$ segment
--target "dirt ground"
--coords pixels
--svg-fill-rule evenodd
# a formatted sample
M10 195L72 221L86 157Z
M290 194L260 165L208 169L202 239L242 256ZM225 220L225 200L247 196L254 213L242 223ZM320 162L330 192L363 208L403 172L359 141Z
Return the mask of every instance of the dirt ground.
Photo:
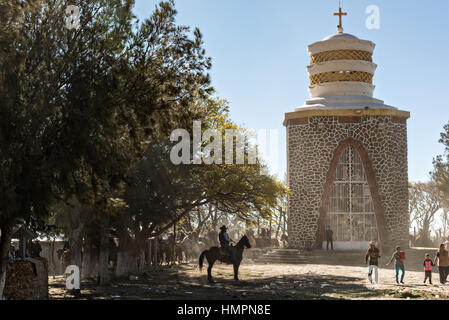
M449 299L449 285L440 285L436 266L433 275L433 285L423 283L424 272L422 270L423 250L416 250L411 256L413 261L408 261L410 267L406 267L405 284L399 286L395 282L395 273L392 266L386 268L385 264L390 259L384 258L379 267L380 285L370 285L367 280L367 269L363 262L363 252L344 256L337 253L325 253L326 260L318 256L310 258L311 263L295 264L269 264L245 263L240 266L240 282L233 281L233 267L219 263L214 266L213 273L216 284L208 284L207 279L207 264L201 273L197 265L188 264L152 269L136 279L115 279L110 286L99 289L93 281L83 281L80 295L76 297L65 290L65 278L61 276L49 278L50 290L50 299L145 299L149 300L168 299L251 299L351 299L364 300L368 299L385 300L402 299L406 300L427 299Z

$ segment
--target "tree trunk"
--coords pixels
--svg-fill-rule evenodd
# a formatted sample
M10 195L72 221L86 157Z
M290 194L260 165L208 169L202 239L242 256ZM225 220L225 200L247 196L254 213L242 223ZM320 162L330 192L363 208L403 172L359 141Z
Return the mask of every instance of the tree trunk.
M426 220L424 220L423 225L423 231L422 235L423 239L423 245L426 246L430 245L430 221Z
M102 215L101 220L101 224L100 236L101 238L100 243L99 266L99 285L103 286L109 284L110 279L109 272L109 228L110 222L109 215L109 211L105 210Z
M133 249L131 244L131 240L126 237L126 238L119 240L119 245L117 255L117 264L115 273L118 277L131 274L136 274L138 270L137 261L136 257L134 254Z
M272 228L272 216L270 216L269 223L269 228L270 234L271 236Z
M446 233L447 227L447 211L444 207L443 209L442 221L443 223L442 238L444 238L448 235Z
M161 249L158 245L159 238L157 237L155 237L154 240L154 266L158 266L159 264L159 253Z
M138 269L137 266L137 262L134 255L129 252L129 250L124 250L119 249L117 255L117 264L116 271L115 273L117 277L133 274L136 274Z
M212 218L212 229L215 230L217 229L218 220L217 217L218 213L217 212L217 208L213 209L213 206L210 202L209 207L209 213L211 214Z
M188 232L192 232L193 230L192 224L191 221L190 214L189 214L185 217L187 217L188 227Z
M286 225L287 221L286 211L284 209L283 211L283 234L286 234L287 230L285 229L287 229Z
M91 278L97 275L98 265L98 250L95 250L94 246L91 240L87 238L87 243L85 244L83 252L82 271L82 279L86 279Z
M148 257L147 262L148 260L148 265L151 266L153 265L153 244L151 239L150 238L147 242L148 248Z
M279 214L279 218L278 223L276 229L275 238L278 239L279 234L282 221L282 213L280 212Z
M51 264L51 272L53 276L53 280L54 279L57 272L56 270L57 266L56 267L54 252L55 254L55 239L53 238L49 244L50 250L49 248L50 256L49 267ZM49 276L50 274L50 270L49 271ZM50 269L50 267L48 268Z
M12 224L5 224L0 227L1 234L0 239L0 300L4 299L3 298L3 293L6 281L6 273L8 262L8 254L10 249L10 245L12 236L13 226Z
M91 277L91 272L92 260L91 262L92 254L92 247L91 242L90 240L86 240L86 242L84 246L83 245L83 250L82 269L81 278L82 280L87 279Z
M70 223L68 235L70 248L70 265L74 265L78 267L81 275L82 273L82 241L81 237L82 227L81 218L80 207L76 207L71 209L69 213L70 217Z
M139 261L138 270L140 274L144 272L145 270L146 265L145 252L145 246L143 245L139 247Z

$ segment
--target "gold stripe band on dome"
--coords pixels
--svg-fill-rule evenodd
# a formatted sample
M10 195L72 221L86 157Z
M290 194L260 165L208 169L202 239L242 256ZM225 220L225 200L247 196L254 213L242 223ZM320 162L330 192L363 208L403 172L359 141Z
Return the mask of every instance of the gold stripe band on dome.
M372 84L373 74L367 72L355 71L334 71L330 72L319 73L309 76L310 80L310 85L312 85L329 82L348 81L352 81L363 82Z
M372 62L372 53L366 51L358 50L334 50L328 51L321 52L311 55L311 64L328 61L337 60L362 60Z

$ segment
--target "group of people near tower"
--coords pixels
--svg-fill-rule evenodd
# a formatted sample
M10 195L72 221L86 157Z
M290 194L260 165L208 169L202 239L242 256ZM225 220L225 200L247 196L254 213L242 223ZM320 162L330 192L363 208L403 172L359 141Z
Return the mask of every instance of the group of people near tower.
M449 274L449 253L444 244L441 244L439 250L436 254L434 260L432 260L430 254L426 253L423 263L424 275L424 282L425 284L428 278L430 284L432 284L432 267L438 264L439 275L441 284L445 284L447 282L447 278ZM365 257L365 264L368 264L368 278L371 284L373 283L372 278L374 272L375 283L378 284L379 280L378 271L379 260L381 256L381 250L377 247L375 242L371 242L370 247L367 251ZM389 266L393 261L395 266L396 276L396 283L404 284L405 268L405 252L398 246L386 266ZM401 273L400 279L399 277L399 273Z

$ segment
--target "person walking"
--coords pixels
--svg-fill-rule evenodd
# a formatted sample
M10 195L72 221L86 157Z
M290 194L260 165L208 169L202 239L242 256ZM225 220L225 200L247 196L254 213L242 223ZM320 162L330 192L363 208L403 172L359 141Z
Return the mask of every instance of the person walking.
M449 253L447 249L446 250L445 245L446 244L442 243L439 250L436 254L435 258L434 263L436 266L438 260L438 267L441 285L446 283L449 269Z
M425 257L423 264L425 272L425 276L424 283L426 283L426 280L429 279L429 282L432 286L432 266L434 266L434 262L431 260L430 255L431 254L426 254Z
M391 259L385 266L389 266L394 260L395 264L396 278L396 283L399 284L399 273L400 269L402 271L400 283L404 284L405 268L404 264L405 256L405 252L401 251L400 246L396 247L396 252L394 252Z
M326 249L327 250L329 250L329 243L331 246L331 250L335 250L333 248L333 232L330 227L329 225L325 231Z
M377 284L379 283L378 278L378 261L381 256L380 249L376 247L376 241L375 243L374 241L370 243L370 247L367 251L365 257L365 265L366 263L367 265L369 261L368 270L368 278L370 283L372 283L372 274L374 271L375 277L375 283Z

